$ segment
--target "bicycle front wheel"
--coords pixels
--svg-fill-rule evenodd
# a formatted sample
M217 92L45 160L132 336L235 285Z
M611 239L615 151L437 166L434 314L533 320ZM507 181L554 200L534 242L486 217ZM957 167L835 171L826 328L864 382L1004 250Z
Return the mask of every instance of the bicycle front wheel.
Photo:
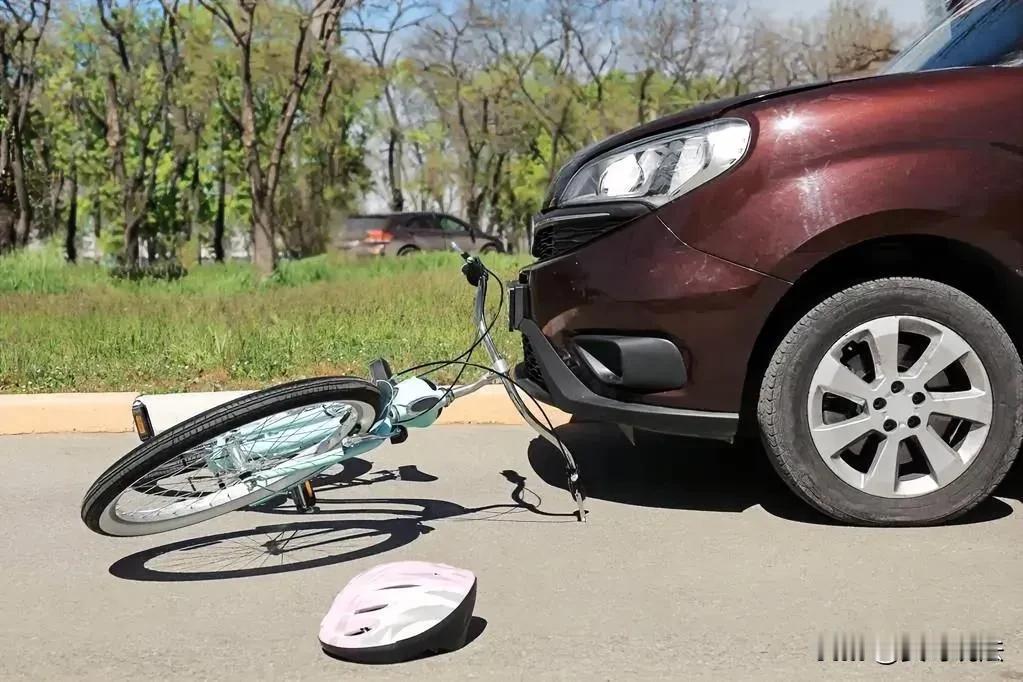
M104 472L85 494L80 515L92 531L108 536L134 536L154 534L186 527L258 502L303 482L323 469L324 462L335 463L339 438L369 431L378 418L380 395L376 386L363 380L344 377L329 377L295 382L260 391L228 402L181 423L141 444Z

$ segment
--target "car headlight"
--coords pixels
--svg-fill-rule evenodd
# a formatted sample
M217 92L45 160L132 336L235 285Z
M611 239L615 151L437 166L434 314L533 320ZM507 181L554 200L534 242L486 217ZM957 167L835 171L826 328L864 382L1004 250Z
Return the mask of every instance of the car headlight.
M742 119L722 119L713 122L649 138L609 152L589 162L576 172L556 202L560 206L621 200L636 200L659 206L711 180L739 163L748 150L752 133L750 125Z

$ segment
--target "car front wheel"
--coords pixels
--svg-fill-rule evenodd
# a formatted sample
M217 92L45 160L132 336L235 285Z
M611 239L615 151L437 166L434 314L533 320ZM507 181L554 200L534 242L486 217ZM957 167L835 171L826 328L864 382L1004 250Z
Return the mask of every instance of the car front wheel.
M998 321L978 302L957 289L935 281L913 278L890 278L860 284L832 296L812 309L793 327L777 349L763 379L758 409L761 433L773 465L789 486L805 501L837 520L866 525L924 525L944 522L968 511L988 496L1006 474L1017 453L1023 434L1023 368L1014 344Z

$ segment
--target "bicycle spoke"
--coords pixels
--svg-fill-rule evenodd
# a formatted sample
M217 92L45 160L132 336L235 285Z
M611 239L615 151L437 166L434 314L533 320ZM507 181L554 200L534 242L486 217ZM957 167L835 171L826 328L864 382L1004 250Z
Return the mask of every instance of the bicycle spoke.
M305 452L336 432L339 418L332 413L354 407L342 401L332 401L292 409L269 416L195 446L156 467L129 486L117 501L116 512L119 517L136 522L152 522L200 513L240 497L254 497L263 491L275 493L273 469ZM291 469L292 475L301 469Z

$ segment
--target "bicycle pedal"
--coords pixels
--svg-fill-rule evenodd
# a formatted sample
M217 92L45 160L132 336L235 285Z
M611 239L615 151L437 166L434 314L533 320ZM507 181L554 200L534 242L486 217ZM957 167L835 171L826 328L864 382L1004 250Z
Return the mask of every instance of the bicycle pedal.
M317 502L315 492L311 482L307 480L302 483L291 490L291 497L294 503L296 510L300 513L309 513L317 510L316 503Z

